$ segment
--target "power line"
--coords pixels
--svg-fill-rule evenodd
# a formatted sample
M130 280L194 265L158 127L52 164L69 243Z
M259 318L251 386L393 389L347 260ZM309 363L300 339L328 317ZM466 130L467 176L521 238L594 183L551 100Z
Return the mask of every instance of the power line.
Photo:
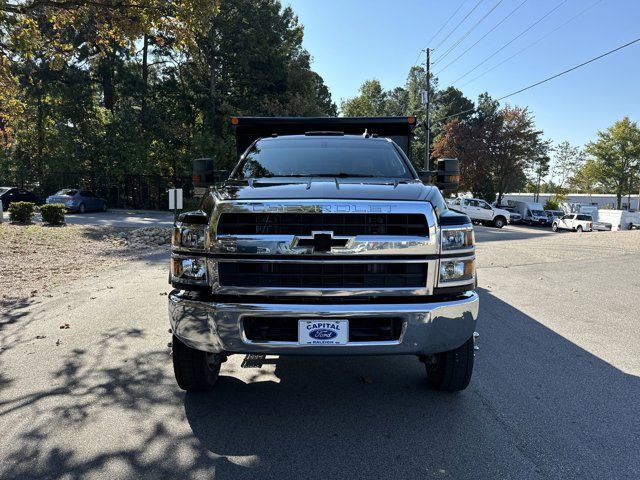
M509 18L529 0L524 0L512 10L499 22L479 39L465 50L453 60L440 70L437 75L438 75L447 68L458 60L479 43L485 38L499 27L503 23ZM603 1L599 0L597 1Z
M431 38L427 43L428 46L446 26L451 20L460 10L468 0L463 0L459 6L444 23L438 30Z
M441 55L432 63L436 64L445 58L454 49L477 27L505 0L498 0L494 6L487 12L469 29L451 46Z
M478 1L473 7L456 25L434 48L434 50L440 47L457 29L476 9L484 0L478 0Z
M521 89L499 98L498 101L502 100L523 92L537 86L559 77L577 69L587 65L591 63L627 47L640 41L640 37L625 44L615 48L598 56L588 60L580 64L563 71L550 77L544 79Z
M532 84L515 91L496 99L498 102L550 81L589 64L634 44L640 41L640 37L625 44L619 46L602 54L592 58L584 62ZM471 108L433 121L432 123L438 123L451 118L467 113L475 111L475 108Z
M523 52L536 45L580 16L604 0L596 0L596 1L557 27L541 37L516 52L502 61L462 85L461 88L468 85L488 73L494 70L505 63Z
M415 63L414 61L413 67L415 67L418 63L422 55L422 54L425 50L423 49L421 50L420 50L417 57Z
M534 27L558 9L565 4L569 0L562 0L558 5L546 13L536 21L505 44L491 54L474 67L452 82L453 85L472 72L492 58Z

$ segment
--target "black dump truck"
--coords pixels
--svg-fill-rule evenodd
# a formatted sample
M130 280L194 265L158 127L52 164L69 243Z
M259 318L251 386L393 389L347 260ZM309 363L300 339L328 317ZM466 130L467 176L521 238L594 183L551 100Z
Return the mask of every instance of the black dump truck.
M463 390L470 381L474 360L475 329L479 303L476 288L474 231L468 216L449 210L439 189L455 189L459 179L457 160L439 160L437 172L417 172L409 160L410 145L416 123L415 117L386 117L382 118L233 118L239 161L225 182L206 191L199 211L182 213L173 231L170 281L174 288L168 299L175 375L179 386L188 391L209 389L215 384L221 365L231 354L323 355L414 355L425 364L428 382L434 388L445 391Z

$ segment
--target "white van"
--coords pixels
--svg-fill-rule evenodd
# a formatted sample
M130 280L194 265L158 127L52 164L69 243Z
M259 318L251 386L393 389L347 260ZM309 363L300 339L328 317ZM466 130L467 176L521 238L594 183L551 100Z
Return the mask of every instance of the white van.
M537 203L520 201L508 200L509 206L515 207L522 217L522 221L531 225L538 225L547 226L550 222L544 208L541 204Z

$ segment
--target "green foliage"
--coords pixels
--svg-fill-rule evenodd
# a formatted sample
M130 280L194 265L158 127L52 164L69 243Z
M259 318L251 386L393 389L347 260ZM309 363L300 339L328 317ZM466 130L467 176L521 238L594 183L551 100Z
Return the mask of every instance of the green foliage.
M238 0L230 3L217 0L144 0L145 9L126 8L111 2L46 2L34 9L35 0L26 0L7 12L0 12L0 162L3 184L39 183L45 195L55 172L82 172L91 175L111 176L139 174L191 176L191 160L201 157L213 157L217 168L229 168L235 161L235 142L229 120L232 115L255 115L330 116L338 113L323 79L311 69L311 56L302 46L303 28L291 8L275 0Z
M554 162L552 170L552 174L556 183L557 191L563 191L570 179L575 176L578 171L584 163L584 153L579 147L574 147L567 141L562 141L554 150Z
M415 116L422 122L425 118L421 94L427 85L425 68L415 66L410 69L404 86L385 91L378 80L366 80L360 88L358 95L342 102L341 107L341 114L345 116ZM438 91L438 82L437 78L431 78L429 94L431 101L430 111L431 115L430 145L432 146L442 133L445 123L441 120L464 110L473 110L456 117L463 120L470 118L473 114L474 103L462 95L462 92L454 87L449 87L442 91ZM411 145L410 157L415 167L422 170L425 157L425 129L421 127L414 130L414 139Z
M616 122L604 132L598 132L598 140L588 144L586 150L593 158L588 171L582 172L583 177L590 176L580 180L584 181L590 180L594 183L599 183L617 194L617 208L621 209L621 199L624 194L632 191L632 179L637 176L640 165L640 129L636 123L631 121L627 116L621 120Z
M45 204L40 207L40 211L42 218L43 222L47 223L51 225L60 225L65 223L65 213L66 209L64 204Z
M35 208L35 204L32 202L12 202L9 206L8 210L10 215L10 221L22 224L27 224L32 223Z
M359 95L342 102L341 108L341 112L344 116L351 117L366 116L364 117L379 116L383 116L387 115L388 109L389 93L384 91L379 81L374 79L365 81L359 89ZM396 91L396 95L400 93Z
M486 94L479 96L475 112L464 121L456 119L448 123L434 145L434 157L455 157L460 160L461 176L460 190L469 190L475 195L490 201L496 200L500 202L504 193L521 189L527 183L526 172L533 172L538 186L540 179L548 169L548 157L549 143L542 140L542 132L536 129L531 113L526 109L506 106L500 110L498 103Z
M549 197L546 201L544 205L544 209L547 210L559 210L559 204L554 197Z

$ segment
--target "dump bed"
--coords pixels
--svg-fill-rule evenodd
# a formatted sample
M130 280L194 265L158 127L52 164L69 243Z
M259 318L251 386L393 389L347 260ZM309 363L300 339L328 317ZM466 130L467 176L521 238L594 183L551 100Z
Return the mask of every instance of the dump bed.
M235 132L238 158L256 139L273 135L285 135L304 134L310 132L341 132L345 134L362 134L366 132L373 135L390 138L409 156L412 131L416 124L416 117L408 117L233 117L232 122Z

